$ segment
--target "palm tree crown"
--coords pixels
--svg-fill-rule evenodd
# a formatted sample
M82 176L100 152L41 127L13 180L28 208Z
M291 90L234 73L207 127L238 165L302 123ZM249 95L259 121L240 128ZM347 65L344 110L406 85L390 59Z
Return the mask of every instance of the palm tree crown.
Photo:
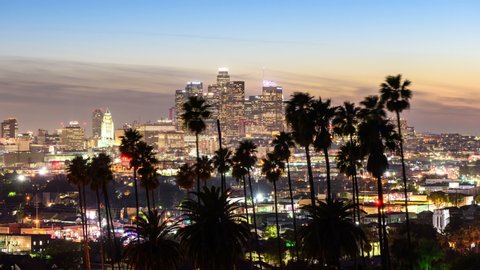
M307 147L313 143L315 133L314 126L315 120L315 116L313 104L313 97L306 93L295 92L292 96L290 100L286 102L286 106L285 111L286 115L286 120L288 124L292 129L292 134L296 142L303 147Z
M387 76L384 83L381 84L380 87L381 98L386 104L387 109L392 112L401 112L406 109L410 108L410 100L412 96L412 91L408 88L411 84L411 81L407 80L402 81L402 76L403 75L399 74L395 76Z
M188 101L183 104L183 112L180 117L184 120L184 125L191 133L199 134L205 130L206 128L205 120L211 116L211 112L208 110L210 107L202 97L194 96L188 97Z
M212 175L214 171L213 163L213 159L211 159L206 156L202 156L199 160L199 162L195 164L195 169L197 174L199 174L200 179L203 183L205 187L206 181L211 178Z
M354 204L346 204L342 201L335 200L326 202L319 201L317 206L308 205L302 208L308 213L309 220L306 226L302 227L299 232L301 244L301 249L305 257L311 260L318 260L321 265L326 264L332 266L338 266L339 260L344 256L352 258L358 256L361 243L367 239L362 229L354 224L350 218L355 206Z
M138 226L136 230L139 240L140 241L133 241L126 247L124 259L128 265L134 269L143 270L163 269L170 270L178 269L179 263L181 258L181 254L179 245L173 238L173 231L176 226L168 226L169 220L163 218L163 213L161 214L154 210L141 216L137 222Z
M179 169L176 175L176 181L177 185L184 189L188 191L191 190L194 184L195 178L195 173L194 166L187 164L189 163L184 163Z
M213 187L210 188L204 187L201 193L194 192L199 200L188 199L183 202L180 207L184 212L183 220L191 223L187 226L179 229L178 234L181 246L185 252L187 257L191 259L196 267L200 269L225 269L227 270L234 269L234 264L243 257L248 241L250 234L245 216L237 214L238 208L237 204L229 202L227 194L222 192L219 188Z
M282 160L286 161L290 158L291 154L291 148L295 147L295 144L291 133L281 132L272 140L272 144L275 155L279 157Z
M232 153L228 148L222 148L216 151L215 150L215 154L213 158L213 163L215 168L217 169L218 173L222 174L226 173L230 170L232 161L231 159Z

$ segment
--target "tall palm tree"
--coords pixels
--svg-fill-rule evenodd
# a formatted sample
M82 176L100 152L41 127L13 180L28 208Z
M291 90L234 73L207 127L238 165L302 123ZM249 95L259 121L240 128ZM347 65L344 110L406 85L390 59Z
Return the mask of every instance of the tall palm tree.
M181 117L184 121L185 128L191 132L195 134L196 140L196 159L198 164L200 159L199 146L199 136L206 128L205 120L209 119L211 115L211 111L209 111L210 106L206 102L202 97L196 96L191 96L183 105L183 112L181 115ZM200 190L200 175L197 174L197 192L201 191Z
M154 210L156 205L152 204L151 205L151 200L154 201L154 197L153 192L159 185L158 176L157 170L152 163L148 162L144 162L142 166L138 171L139 176L140 174L141 183L140 185L145 189L147 202L147 208L150 213L152 206L153 205Z
M133 241L125 248L124 259L128 266L137 270L152 270L156 269L175 270L179 268L179 263L182 256L179 245L173 238L175 226L170 226L167 224L171 221L164 218L163 213L159 213L156 209L143 215L140 219L136 221L138 224L136 231L139 239L139 241Z
M73 159L72 159L67 169L67 178L69 182L78 187L80 212L82 224L82 230L83 234L85 263L87 269L91 269L90 256L88 241L88 228L86 214L86 201L85 188L89 183L89 171L88 160L80 156L77 156Z
M285 111L287 124L293 130L292 134L296 143L305 149L306 160L307 162L308 178L310 189L310 194L311 204L315 206L316 199L310 153L310 146L313 144L315 135L315 114L313 106L313 97L307 93L295 92L286 103Z
M215 154L213 158L213 164L217 171L221 176L222 187L222 191L226 191L226 173L230 170L232 161L231 159L232 153L228 148L222 148L216 151L215 150Z
M280 160L286 162L288 184L289 188L289 193L292 212L294 233L295 245L296 259L299 260L298 241L298 236L295 207L294 203L292 185L290 171L289 160L291 156L291 150L289 150L295 146L295 144L291 133L281 132L272 140L273 152Z
M363 107L360 111L361 122L358 128L358 135L362 152L367 155L367 164L366 168L377 181L378 198L377 199L379 235L382 259L382 265L383 269L389 269L388 237L386 228L385 219L383 196L382 178L388 167L388 160L385 154L385 150L395 150L398 139L398 135L395 131L394 127L386 117L383 103L378 96L368 96L360 103Z
M212 186L211 188L204 187L202 192L194 194L200 199L198 200L188 199L181 203L180 207L184 212L183 220L191 222L188 225L178 230L178 236L180 239L180 245L187 257L193 261L195 267L199 269L224 270L230 270L235 269L235 265L237 261L243 258L250 235L245 216L240 214L236 214L239 207L236 203L231 203L228 197L227 193L221 192L220 188Z
M303 207L309 218L307 225L302 227L299 232L302 252L305 257L311 260L317 260L320 265L326 265L339 268L340 258L345 257L356 258L360 251L360 245L367 240L365 234L350 218L354 209L354 204L345 204L344 202L335 200L325 202L318 201L318 206L308 205Z
M232 159L234 166L234 170L236 175L242 175L244 180L244 190L246 194L246 185L245 176L247 176L250 195L251 200L252 204L252 213L254 228L256 245L258 254L261 261L259 249L258 228L257 229L256 211L254 197L253 188L251 180L251 171L255 165L257 161L256 152L257 147L251 140L245 140L240 142L239 146L237 147L234 155ZM245 202L247 201L247 197L245 197ZM247 203L245 207L248 207Z
M274 190L274 207L276 223L277 242L278 248L278 259L280 263L280 268L283 268L282 243L281 244L279 221L278 215L277 190L277 182L280 179L282 172L285 168L285 163L277 156L273 153L267 153L266 158L262 159L262 172L267 180L273 184Z
M206 156L202 156L199 160L197 164L195 164L196 173L199 175L200 179L203 183L203 186L206 186L206 183L208 179L210 179L214 171L214 161Z
M360 222L360 211L359 194L357 174L358 165L362 165L360 161L363 157L356 147L357 143L356 140L356 136L358 129L360 107L355 106L355 104L350 102L344 102L343 106L339 106L336 114L332 121L334 133L340 136L348 138L348 143L341 149L340 156L337 156L337 165L343 166L343 170L340 171L352 179L352 197L355 204L356 202L356 214L358 218L358 222Z
M136 129L129 128L124 131L124 136L121 136L121 144L119 148L120 152L130 160L130 169L133 169L133 175L135 196L136 210L136 218L138 221L139 213L139 203L138 194L137 177L137 173L138 169L141 165L141 162L139 158L138 149L138 145L141 140L142 136Z
M175 177L177 185L182 188L186 190L188 195L194 184L195 178L195 173L194 166L187 163L184 163L179 169Z
M405 162L404 158L403 141L400 119L400 113L409 108L410 106L410 100L412 97L412 92L409 88L411 81L407 80L402 80L402 75L398 74L397 76L387 76L384 83L382 83L380 87L381 99L385 103L388 110L396 114L397 126L397 130L400 138L399 142L401 159L404 191L405 208L406 218L406 224L408 247L411 248L411 244L410 221L408 209L408 187Z
M329 155L328 151L332 144L332 135L330 131L331 122L336 113L337 107L332 107L330 99L323 100L320 98L314 101L313 108L314 106L315 122L316 136L313 144L316 151L323 151L325 159L327 178L327 200L332 200L331 179L330 168Z

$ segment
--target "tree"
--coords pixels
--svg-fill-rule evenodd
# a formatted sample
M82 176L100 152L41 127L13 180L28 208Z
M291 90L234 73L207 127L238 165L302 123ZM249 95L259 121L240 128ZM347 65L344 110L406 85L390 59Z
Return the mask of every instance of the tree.
M138 145L142 137L138 131L134 129L131 128L124 130L124 134L121 138L121 144L119 148L120 152L126 157L130 160L129 163L131 169L133 169L133 175L135 196L136 210L136 218L138 221L139 215L139 201L138 196L137 177L137 173L138 169L141 165L141 162L138 151Z
M67 177L69 182L78 187L80 212L82 223L83 239L84 243L85 263L87 269L91 269L89 248L88 243L88 231L86 215L86 201L85 188L89 183L90 178L88 174L89 170L88 164L88 160L80 156L76 156L69 164L67 170Z
M331 99L323 100L320 98L314 101L313 104L315 119L315 128L316 132L315 139L313 143L314 147L316 151L323 151L324 156L325 160L327 177L327 200L332 200L331 180L330 169L329 155L328 151L332 144L332 135L330 131L331 122L336 112L337 108L331 106Z
M222 186L222 190L225 191L226 189L226 174L230 169L232 164L231 155L232 157L232 152L227 148L222 148L216 151L215 150L215 154L213 158L213 164L217 171L221 176Z
M358 131L359 115L360 108L353 103L349 102L344 102L343 105L338 107L336 114L332 121L333 129L335 134L348 138L348 143L343 146L340 152L337 156L337 165L342 173L345 173L347 177L350 177L352 181L352 197L357 206L356 210L357 220L360 223L360 209L359 194L357 174L357 169L361 167L361 162L363 158L362 154L359 148L357 140L355 138Z
M285 165L283 161L277 156L273 153L267 153L267 157L262 160L262 172L267 180L273 184L274 190L274 206L276 225L276 230L278 250L278 260L281 268L283 268L282 243L280 236L280 231L278 214L277 191L277 182L280 178L283 170L285 169Z
M254 197L253 189L251 179L251 170L255 165L257 161L256 152L257 147L251 140L245 140L240 142L239 146L237 147L234 155L232 159L234 166L235 175L243 177L244 183L244 192L246 196L246 185L245 176L247 176L250 195L251 200L252 204L252 212L254 228L257 251L260 259L261 257L259 251L258 228L257 229L256 211ZM245 197L245 204L247 200L247 197ZM246 209L248 206L246 203Z
M304 256L311 261L318 260L320 265L327 265L335 267L339 267L339 262L342 257L356 258L359 254L361 244L366 241L366 236L362 229L354 224L350 218L356 205L349 203L347 204L341 201L335 200L325 202L318 201L318 205L307 205L302 208L306 211L309 219L306 225L299 230L301 249Z
M314 187L313 174L310 155L310 151L309 147L313 144L315 133L315 114L313 106L313 97L306 93L295 92L286 103L285 114L287 123L292 130L292 135L296 143L305 149L305 153L307 162L308 178L310 189L310 194L311 204L315 206L316 196Z
M291 133L281 132L272 140L273 152L280 160L286 162L288 184L291 207L292 211L295 247L295 252L297 261L299 259L298 244L298 234L296 218L296 214L293 197L292 185L290 171L289 160L291 156L291 150L289 150L295 146L295 144Z
M142 176L141 179L142 180L141 184L145 189L146 193L147 205L148 211L150 211L150 195L149 191L155 189L158 185L157 174L155 166L158 162L157 158L155 156L155 151L153 150L153 146L149 145L145 141L140 141L137 145L138 160L141 167L137 172ZM151 200L154 200L153 195Z
M157 269L174 270L178 269L179 263L182 256L179 245L173 238L175 226L170 226L167 224L171 221L164 218L163 213L159 213L156 209L145 214L137 221L138 225L136 230L139 240L140 241L133 241L126 247L124 257L125 261L129 267L138 270L150 270Z
M197 165L200 161L199 144L199 136L206 128L205 120L211 117L211 113L209 110L210 107L202 97L194 96L188 97L188 101L183 104L181 118L183 119L185 128L191 132L195 134L196 140L196 155ZM201 191L200 190L200 175L197 174L197 192Z
M387 149L393 151L396 147L398 136L395 131L394 127L386 117L383 103L378 96L368 96L361 102L362 108L359 113L361 121L358 128L358 135L361 149L363 154L367 155L367 164L366 169L377 181L377 188L378 196L377 200L379 237L381 250L382 266L384 269L388 269L389 261L388 240L384 212L383 191L382 178L389 165L385 152Z
M386 104L386 108L391 112L395 112L396 116L399 139L400 152L402 168L402 173L404 189L405 210L406 216L407 236L408 244L410 247L412 242L411 243L410 221L408 209L408 188L403 146L402 130L400 120L400 113L409 108L410 106L410 100L412 96L412 91L408 88L411 84L411 81L407 80L402 80L402 75L398 74L397 76L387 76L384 82L380 86L381 100Z
M436 208L440 208L441 207L448 202L448 198L446 194L444 192L440 191L435 191L437 192L431 192L429 196L428 195L428 199L432 201Z
M189 192L192 188L194 184L195 179L195 175L194 166L188 164L188 163L184 163L179 169L175 177L177 185L182 188L186 190L188 195Z
M210 159L206 156L202 156L195 165L196 172L199 176L201 181L203 182L203 186L206 186L206 181L211 178L212 175L214 171L213 160L214 159Z
M213 186L210 188L204 187L202 192L198 193L194 193L199 200L188 199L179 206L184 212L183 220L189 222L189 225L179 229L177 234L180 239L180 245L186 256L192 260L196 268L216 270L216 269L227 270L235 269L234 264L243 257L249 238L250 234L245 216L236 213L239 207L236 203L230 203L227 193L223 193L219 188Z

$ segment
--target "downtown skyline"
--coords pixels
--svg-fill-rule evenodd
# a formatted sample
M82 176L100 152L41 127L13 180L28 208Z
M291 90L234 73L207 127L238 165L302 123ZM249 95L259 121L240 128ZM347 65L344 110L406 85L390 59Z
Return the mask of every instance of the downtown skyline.
M357 102L367 95L377 93L380 84L386 75L401 73L413 82L412 108L404 116L418 131L443 132L456 132L475 135L480 133L477 120L480 116L479 78L476 73L480 68L479 38L473 34L480 24L475 12L480 6L473 1L464 1L456 5L443 0L432 4L411 1L383 4L373 1L358 3L348 0L338 4L324 2L316 3L273 2L230 4L206 3L162 4L147 2L142 5L120 1L117 6L111 1L72 3L46 1L41 6L31 1L20 1L13 3L2 1L0 5L0 34L5 37L0 45L0 118L17 117L21 132L43 128L53 129L71 120L89 123L91 112L96 108L110 108L116 123L153 120L168 116L168 109L173 106L175 90L183 88L187 81L203 81L204 86L214 82L217 67L229 66L232 79L246 81L246 96L260 94L262 79L271 80L283 86L285 100L295 91L307 91L314 95L332 99L335 105L347 100ZM202 21L174 20L198 14ZM215 19L207 18L211 12L218 14Z

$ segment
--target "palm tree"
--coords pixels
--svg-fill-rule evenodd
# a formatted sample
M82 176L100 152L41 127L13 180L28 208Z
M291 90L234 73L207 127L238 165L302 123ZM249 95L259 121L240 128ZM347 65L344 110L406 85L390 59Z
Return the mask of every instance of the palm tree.
M356 147L358 144L355 139L358 129L360 108L353 103L349 102L344 102L343 106L339 106L336 114L332 121L334 133L348 138L348 143L341 149L340 156L337 156L337 166L343 167L343 172L341 167L341 172L345 174L352 179L352 194L353 202L357 204L356 214L358 218L358 222L360 222L360 210L359 195L357 174L357 170L361 164L363 157Z
M141 180L141 186L145 189L147 202L147 208L150 213L151 209L151 206L153 203L153 208L155 208L154 197L153 191L159 186L159 182L157 178L158 176L157 170L153 165L152 163L148 162L144 162L142 166L138 171L139 176L140 174ZM150 199L154 202L151 204Z
M227 193L221 192L220 188L212 186L211 188L204 187L202 192L198 193L194 193L200 200L196 200L188 199L181 203L180 207L184 212L183 220L191 222L188 225L178 230L178 236L180 239L180 245L186 256L192 260L195 267L199 269L224 270L230 270L235 269L235 263L239 260L243 258L249 238L250 234L245 216L240 214L236 214L239 207L236 203L231 203L228 197Z
M174 226L170 226L167 224L171 221L164 218L156 209L143 215L137 222L137 227L136 231L139 239L139 241L133 241L125 248L124 259L128 266L138 270L152 270L156 269L175 270L179 268L179 263L182 256L179 245L173 238L173 231L177 228Z
M203 186L206 186L206 181L211 178L212 175L214 171L214 163L213 159L210 159L206 156L202 156L199 160L197 164L195 164L196 173L199 175L200 179L203 183Z
M239 171L243 173L244 185L244 189L246 189L245 176L247 176L250 195L251 200L252 204L252 212L256 244L257 248L257 252L261 261L259 249L258 228L257 229L256 211L254 197L253 188L251 180L251 171L255 165L257 161L256 152L257 147L251 140L245 140L240 142L239 146L238 146L232 159L234 165L234 169Z
M295 144L291 133L281 132L272 140L273 152L280 160L286 162L287 174L289 190L290 200L292 212L294 233L295 245L296 259L299 260L298 244L298 240L296 216L293 195L292 184L291 180L290 171L289 161L291 154L290 148L294 148Z
M370 96L360 103L363 107L360 111L361 122L358 128L358 135L362 152L367 155L367 169L377 181L377 186L378 196L377 200L378 210L378 226L382 260L382 265L383 269L389 269L389 264L388 239L385 221L384 211L383 194L382 179L383 175L388 168L388 160L384 151L388 149L393 151L396 147L398 139L398 135L395 131L394 127L386 117L383 103L378 96Z
M206 120L211 116L211 112L209 111L210 105L206 104L206 101L202 97L194 96L188 97L188 101L183 104L183 112L181 116L184 122L185 128L191 132L195 134L196 140L196 159L198 164L200 159L199 146L199 134L203 132L206 128L205 120ZM200 175L197 174L197 192L201 191L200 190Z
M278 215L277 192L277 182L280 179L282 172L285 168L285 163L277 156L273 153L267 153L267 157L262 160L262 172L267 180L273 184L274 190L274 207L276 222L277 243L278 247L278 259L280 263L280 268L283 268L282 244L281 243L279 222Z
M221 176L222 187L222 191L226 191L226 173L230 170L232 161L231 159L232 153L228 148L222 148L216 151L215 150L215 154L213 158L213 164L217 171Z
M110 157L104 153L101 153L97 156L92 158L89 168L90 169L89 173L91 180L91 189L95 191L97 203L98 220L101 236L100 242L102 255L102 260L104 259L103 240L102 235L101 220L100 197L100 190L102 193L104 198L104 202L106 210L107 232L108 241L110 246L110 250L114 251L113 246L117 247L116 243L112 243L113 220L111 216L111 210L110 203L108 199L108 190L107 186L113 179L113 173L111 167L112 166ZM111 265L114 270L114 260L112 252Z
M194 166L188 164L188 163L184 163L179 169L176 175L176 182L178 186L186 190L188 195L194 184L195 178L195 173Z
M77 186L79 194L79 200L80 212L82 224L82 229L83 235L85 259L86 268L91 270L90 260L90 256L88 242L88 228L86 216L86 201L85 186L89 184L90 179L88 174L89 168L88 164L88 160L80 156L76 156L70 163L68 166L67 171L68 172L67 177L68 181L74 185Z
M324 156L326 165L327 181L327 200L332 200L331 180L330 169L329 155L328 151L332 144L332 135L330 131L331 122L336 113L337 107L332 107L330 98L324 101L320 98L314 101L313 108L314 106L316 136L313 144L316 151L323 151Z
M313 98L307 93L296 92L291 96L290 100L286 102L286 107L285 111L287 124L289 125L293 132L292 133L296 143L304 148L306 156L308 173L308 178L310 189L310 194L311 204L315 206L316 199L311 161L309 147L314 143L315 129L315 115L313 105Z
M397 126L398 134L400 138L399 142L401 159L404 190L406 221L407 238L409 250L411 247L410 222L408 208L408 188L405 162L404 158L403 141L400 119L400 113L404 110L409 109L410 105L410 100L412 96L412 91L408 88L411 84L411 81L407 80L402 80L402 75L398 74L397 76L387 76L384 83L382 83L380 87L381 99L385 103L388 110L396 114Z
M361 244L366 241L366 237L361 228L355 225L350 218L355 207L354 204L346 204L338 199L325 202L318 201L318 206L311 205L307 205L303 207L309 218L307 225L302 227L299 232L302 254L307 258L311 260L317 260L320 265L327 265L339 268L339 264L340 258L345 257L356 258L359 253Z
M138 145L142 137L142 136L136 129L129 128L124 131L124 136L121 136L121 144L119 148L120 152L130 160L130 169L133 169L133 175L135 195L136 211L136 218L138 221L139 213L139 201L138 196L137 177L137 173L138 169L141 165L141 162L139 158L138 149Z

